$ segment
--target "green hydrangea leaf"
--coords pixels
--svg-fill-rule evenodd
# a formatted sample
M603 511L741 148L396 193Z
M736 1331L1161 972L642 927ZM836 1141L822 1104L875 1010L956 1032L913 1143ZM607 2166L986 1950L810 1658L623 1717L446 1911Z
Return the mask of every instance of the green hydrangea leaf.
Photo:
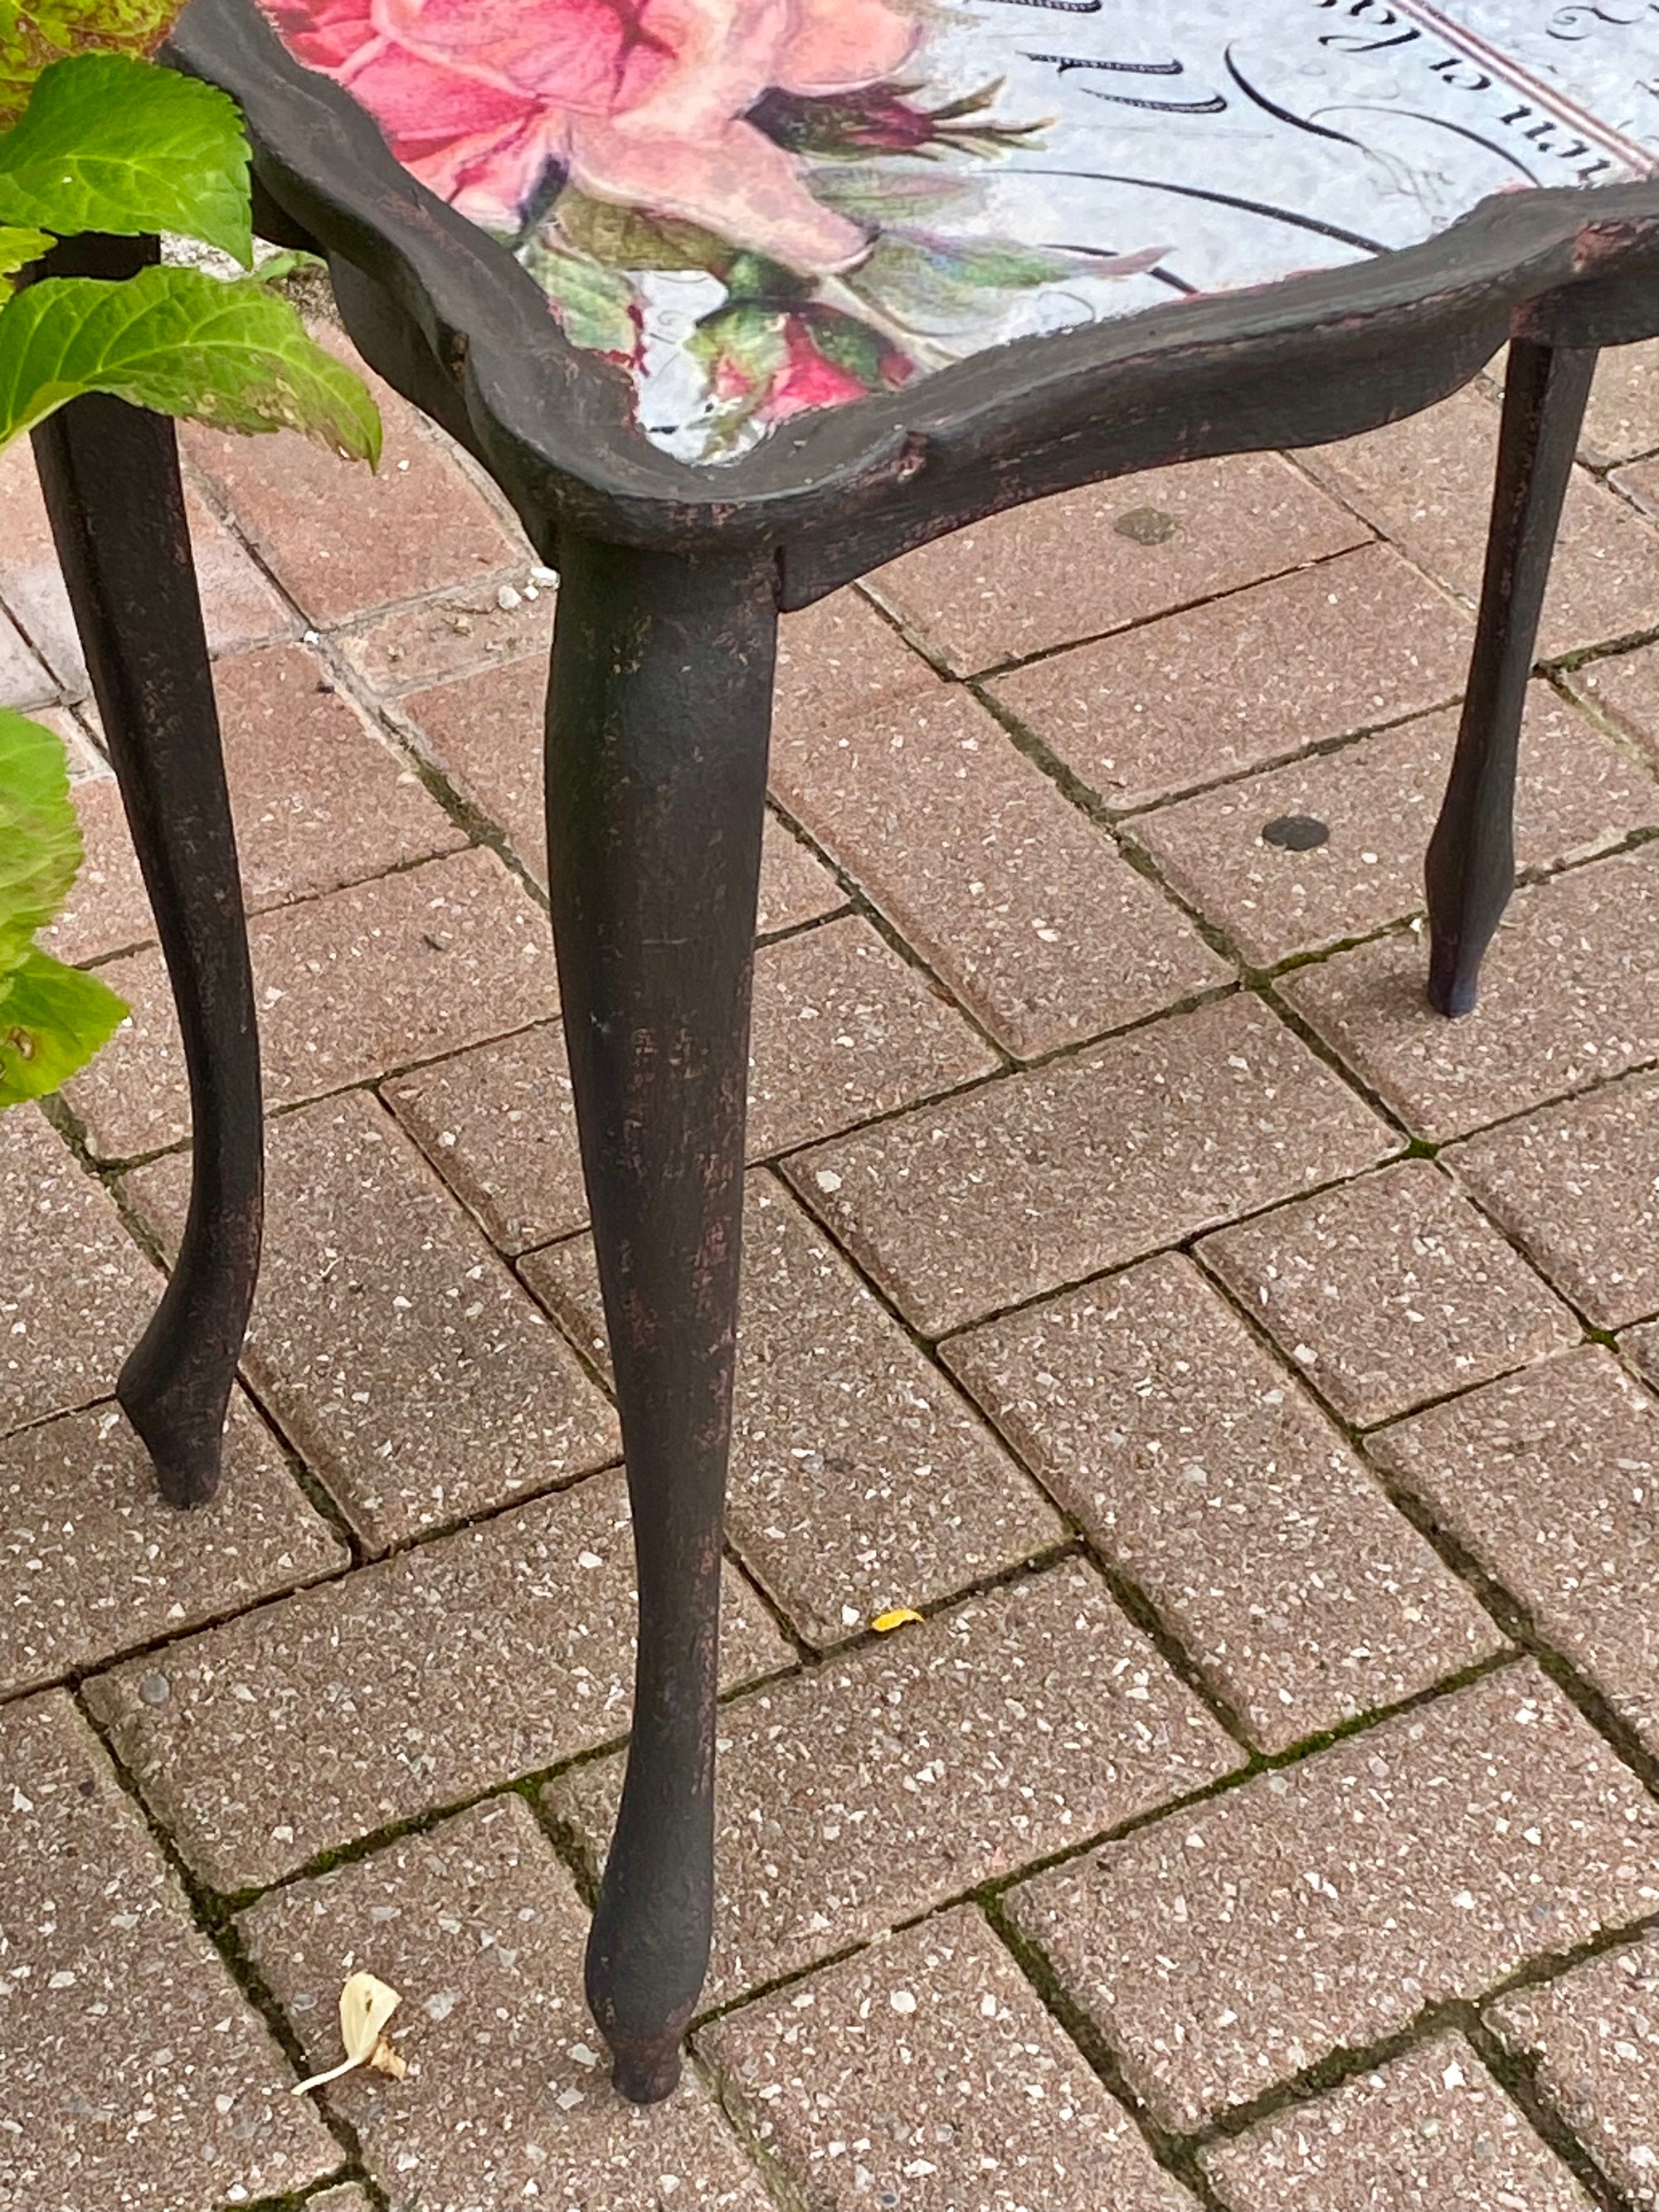
M119 53L88 53L54 64L40 76L24 115L0 140L0 223L36 226L66 236L93 231L131 235L153 232L180 233L222 249L249 266L252 252L246 142L234 103L216 88Z
M85 278L48 279L29 285L0 310L0 447L70 399L93 391L112 393L134 404L246 433L294 428L353 459L379 459L379 413L361 380L310 337L290 303L255 278L222 282L197 270L150 267L120 284Z
M0 987L30 952L34 934L55 919L73 884L82 851L78 819L70 796L64 744L52 732L9 709L0 709Z
M0 224L0 302L9 296L13 288L10 280L16 273L47 252L55 241L49 234L33 228Z
M56 1091L106 1044L127 1014L127 1006L96 975L69 966L39 951L32 951L0 987L0 1109Z
M145 57L154 54L182 9L183 0L31 0L31 4L19 5L17 0L0 0L0 130L13 122L26 106L33 82L48 66L68 55L83 52L111 52Z

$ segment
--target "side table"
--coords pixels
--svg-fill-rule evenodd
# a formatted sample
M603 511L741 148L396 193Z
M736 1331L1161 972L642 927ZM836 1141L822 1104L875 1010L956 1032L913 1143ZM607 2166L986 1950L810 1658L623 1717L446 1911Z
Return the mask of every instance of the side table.
M1427 856L1430 1000L1462 1015L1514 880L1511 815L1521 709L1557 526L1598 349L1659 335L1659 16L1510 0L1171 0L1154 14L1114 0L193 0L170 58L234 94L248 118L262 234L325 255L344 324L366 359L491 472L560 580L545 754L551 901L562 1005L633 1504L640 1600L636 1692L626 1784L589 1946L587 1992L625 2096L647 2103L672 2090L710 1950L718 1600L737 1307L750 975L777 618L938 536L1030 498L1172 462L1353 435L1447 397L1509 343L1497 482L1473 663L1449 788ZM262 1142L257 1036L234 838L171 426L110 399L86 399L35 434L52 520L179 1006L195 1121L191 1207L173 1276L118 1390L176 1504L210 1498L259 1257ZM125 274L155 243L91 240L75 249L88 273Z

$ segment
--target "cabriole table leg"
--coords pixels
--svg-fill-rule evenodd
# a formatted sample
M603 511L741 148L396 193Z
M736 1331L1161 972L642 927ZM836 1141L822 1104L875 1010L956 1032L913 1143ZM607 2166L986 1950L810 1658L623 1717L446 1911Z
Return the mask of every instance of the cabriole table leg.
M172 422L111 398L94 395L69 404L33 434L42 486L93 687L174 993L187 1069L194 1142L190 1208L179 1255L161 1302L118 1380L118 1397L152 1455L163 1496L181 1507L209 1501L219 1481L227 1406L253 1297L262 1233L263 1154L258 1047L241 890L216 707ZM73 274L125 276L145 258L143 240L76 240ZM70 273L61 249L53 273Z
M667 2096L679 2077L679 2044L706 1975L712 1927L714 1746L724 1504L738 1290L750 1000L776 624L772 565L762 557L708 562L591 544L562 544L546 752L551 901L567 1037L625 1448L638 1568L640 1620L633 1730L622 1803L588 1948L586 1990L623 2095L641 2103Z
M1519 734L1539 621L1561 512L1597 356L1592 349L1564 349L1517 337L1510 347L1496 482L1477 634L1452 769L1427 856L1425 875L1431 939L1430 1003L1448 1017L1467 1014L1475 1006L1481 961L1514 888L1513 807Z

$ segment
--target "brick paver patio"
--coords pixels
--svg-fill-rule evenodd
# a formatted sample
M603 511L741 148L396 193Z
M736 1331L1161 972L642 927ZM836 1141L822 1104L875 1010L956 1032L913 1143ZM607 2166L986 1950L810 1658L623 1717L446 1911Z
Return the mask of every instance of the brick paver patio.
M57 940L130 999L133 1024L60 1100L0 1119L0 2206L3 2212L1631 2212L1659 2201L1659 349L1607 360L1571 496L1528 726L1517 895L1474 1019L1449 1027L1422 1010L1418 873L1454 730L1497 421L1493 386L1332 451L1201 462L1029 507L926 550L787 623L758 965L749 1236L727 1582L720 1924L694 2069L670 2106L641 2115L613 2098L580 1998L580 1942L626 1734L631 1607L627 1517L544 912L538 726L555 586L475 475L389 395L387 461L372 483L290 441L184 437L250 902L271 1119L270 1247L220 1503L188 1520L160 1505L109 1388L154 1298L185 1195L183 1076L164 981L25 454L0 485L0 684L72 736L90 863ZM404 2080L360 2073L301 2101L292 2081L335 2059L339 1984L363 1966L398 1986Z

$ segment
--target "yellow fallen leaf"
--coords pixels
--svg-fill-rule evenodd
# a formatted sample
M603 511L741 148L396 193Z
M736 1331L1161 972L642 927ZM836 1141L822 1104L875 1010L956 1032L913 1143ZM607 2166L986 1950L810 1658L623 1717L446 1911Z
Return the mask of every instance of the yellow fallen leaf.
M871 1626L878 1632L887 1633L904 1625L921 1621L923 1616L915 1609L904 1605L887 1609L873 1617Z
M343 1987L340 2001L341 2038L347 2056L341 2064L297 2084L293 2093L297 2095L331 2081L361 2065L375 2063L384 2027L401 2002L400 1994L368 1972L360 1972L350 1976ZM403 2070L401 2059L396 2069L382 2063L380 2071Z

